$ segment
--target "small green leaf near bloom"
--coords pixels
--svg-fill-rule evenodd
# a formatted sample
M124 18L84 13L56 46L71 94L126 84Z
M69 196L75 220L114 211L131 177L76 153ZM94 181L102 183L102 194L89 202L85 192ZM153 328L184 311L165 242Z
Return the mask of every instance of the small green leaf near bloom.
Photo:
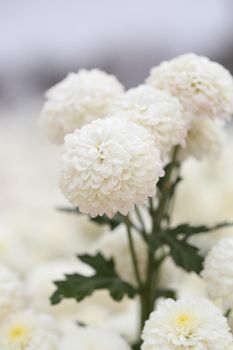
M123 281L116 272L113 259L106 259L102 254L98 253L98 254L94 256L88 255L83 255L79 256L80 260L93 268L95 272L92 276L84 276L77 273L64 276L66 280L54 282L57 288L57 289L51 298L51 303L56 304L60 302L65 298L73 298L80 301L89 296L92 295L95 290L104 289L108 290L111 296L114 300L119 301L126 295L130 298L132 298L136 295L138 291L131 285L127 282Z

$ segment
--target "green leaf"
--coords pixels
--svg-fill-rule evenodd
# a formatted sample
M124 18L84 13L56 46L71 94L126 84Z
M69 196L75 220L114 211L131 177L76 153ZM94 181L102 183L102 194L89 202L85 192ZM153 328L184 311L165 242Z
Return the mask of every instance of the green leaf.
M176 300L176 292L172 289L163 289L161 288L156 290L156 299L161 298L159 297L170 298Z
M56 281L55 284L57 289L51 298L52 304L56 304L60 302L65 298L73 298L80 301L89 296L92 295L95 290L103 289L107 289L114 300L119 301L127 294L129 298L133 298L136 295L138 291L131 285L129 283L122 280L121 279L116 272L113 259L106 259L102 254L98 253L96 256L86 255L88 254L79 256L80 260L93 268L95 272L92 276L84 276L77 273L76 274L66 275L66 279L62 281Z
M94 218L92 218L89 216L88 216L91 221L94 222L99 225L106 225L110 226L111 230L112 230L122 223L123 221L123 217L121 214L117 214L112 218L111 219L105 215L101 216L98 216ZM59 206L58 210L69 213L77 214L82 215L86 215L82 213L81 213L78 208L60 207Z
M200 225L194 226L187 223L184 223L177 226L173 228L167 229L164 232L167 234L175 236L181 235L182 236L186 239L191 236L197 234L205 233L210 232L214 230L219 229L233 225L233 223L231 223L223 222L209 227L204 225Z
M189 272L193 271L197 273L198 273L202 270L203 266L203 257L199 255L199 249L191 245L184 240L177 239L175 236L164 234L163 237L164 242L169 246L170 250L170 254L172 258L176 264L177 265L181 267L185 270Z

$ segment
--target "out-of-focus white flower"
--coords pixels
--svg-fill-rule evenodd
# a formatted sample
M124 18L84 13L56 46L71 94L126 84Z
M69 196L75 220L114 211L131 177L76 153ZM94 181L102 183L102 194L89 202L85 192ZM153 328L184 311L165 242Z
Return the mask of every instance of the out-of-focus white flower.
M55 290L54 281L64 279L64 274L80 273L83 275L88 275L92 274L92 269L78 261L70 261L60 260L58 261L54 261L42 264L32 271L27 280L26 286L30 304L34 309L40 312L45 312L53 315L59 322L65 320L76 321L95 326L99 326L106 321L107 317L116 313L116 309L120 310L120 308L124 309L122 303L110 303L110 296L108 299L105 294L106 302L104 302L104 297L101 291L96 291L93 295L78 303L73 299L67 299L63 301L60 304L52 306L50 303L49 299ZM113 304L117 304L114 310Z
M80 211L84 213L88 213L92 217L105 214L111 218L118 211L125 216L135 205L144 203L147 198L155 195L157 182L164 173L160 157L160 153L146 129L135 124L119 118L108 118L94 121L71 134L66 136L65 141L65 149L61 161L60 184L61 189L66 198L74 205L79 207Z
M198 298L193 298L189 299L181 299L177 301L169 299L162 301L158 306L157 310L151 313L149 320L147 321L142 334L143 343L142 350L166 350L205 349L218 350L220 349L231 350L233 342L232 336L229 331L227 321L222 315L220 310L206 299Z
M4 266L0 264L0 322L10 313L15 311L24 306L25 300L23 291L23 287L21 282L17 275Z
M174 97L168 92L159 90L146 85L141 85L136 88L133 88L129 90L116 101L112 108L112 112L114 116L125 118L140 125L145 127L152 135L162 154L166 156L174 145L184 145L187 132L187 122L183 115L183 109L178 99Z
M3 325L0 330L0 346L5 350L58 350L59 346L59 336L57 330L55 326L55 321L47 315L37 314L30 310L26 310L10 315L5 321Z
M16 271L20 272L24 271L25 268L28 267L28 260L27 256L26 251L21 241L17 239L12 231L8 226L8 225L0 223L0 263L2 263L7 266L7 267Z
M45 263L40 264L37 268L34 268L28 276L26 281L26 285L27 293L29 298L30 304L35 310L52 314L57 318L68 317L76 316L79 311L80 307L80 303L78 303L73 300L66 300L59 304L54 306L52 306L49 299L55 290L54 281L63 279L65 274L69 274L78 272L86 275L92 271L86 265L79 263L78 260L71 261L67 260L53 260L53 261Z
M75 350L79 349L86 350L92 349L93 350L130 350L130 347L125 340L118 335L110 331L106 331L95 328L90 327L82 328L76 326L67 331L65 335L62 340L60 350Z
M0 228L0 259L9 266L24 274L31 271L32 267L36 267L42 263L53 260L73 258L74 255L82 253L92 245L96 243L96 241L106 229L106 227L98 225L90 221L87 216L67 213L51 208L43 208L39 207L32 207L22 208L15 210L10 210L4 215L5 230Z
M207 291L210 297L215 300L220 299L222 303L225 310L233 308L233 238L224 238L217 243L211 250L207 256L204 263L204 269L202 273L203 278L206 283L207 287Z
M219 64L211 61L207 58L190 53L180 56L169 61L162 62L159 66L152 69L149 77L147 83L157 88L168 90L173 95L179 98L185 109L185 114L187 118L199 117L203 117L227 119L233 112L233 79L229 71Z
M224 134L222 126L218 121L207 119L197 119L192 121L187 136L186 142L186 146L181 149L181 158L186 158L192 156L199 160L201 160L209 157L216 158L220 155L223 145Z
M72 132L83 125L92 121L95 119L104 117L107 113L110 105L114 100L117 97L124 91L123 87L115 77L97 69L88 71L86 70L81 70L77 73L71 73L62 81L47 91L46 96L47 100L42 111L41 118L41 122L47 133L50 140L56 143L63 143L64 137L67 134Z
M132 262L129 245L127 233L125 227L122 225L112 231L104 235L97 244L95 250L101 252L104 256L108 258L113 257L116 266L116 270L123 280L130 282L135 284L136 281L134 269ZM147 255L147 248L145 243L139 234L133 231L132 232L134 243L135 250L136 254L140 273L142 280L146 277Z

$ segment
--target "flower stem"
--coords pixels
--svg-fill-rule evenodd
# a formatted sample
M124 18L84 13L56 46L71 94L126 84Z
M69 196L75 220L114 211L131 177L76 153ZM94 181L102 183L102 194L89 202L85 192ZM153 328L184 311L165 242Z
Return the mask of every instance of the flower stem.
M128 217L125 218L125 223L127 231L129 246L132 259L132 261L134 269L135 276L139 287L141 290L143 287L143 283L142 283L139 271L137 258L134 245L133 240L131 229L131 224Z

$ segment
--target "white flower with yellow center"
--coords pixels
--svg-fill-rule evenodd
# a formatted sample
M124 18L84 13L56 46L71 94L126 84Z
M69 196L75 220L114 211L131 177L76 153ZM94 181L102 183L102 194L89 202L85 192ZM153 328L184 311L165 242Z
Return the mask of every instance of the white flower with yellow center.
M17 275L4 266L0 264L0 323L8 314L17 310L24 305L23 287L21 282Z
M197 119L192 121L187 136L186 142L186 146L181 149L181 158L186 158L192 156L199 160L201 160L209 157L213 159L219 156L223 147L224 136L223 125L216 120L204 119Z
M160 150L165 157L172 147L176 145L184 145L187 132L187 122L184 117L182 106L177 98L172 96L169 92L156 89L146 85L141 85L136 88L130 89L117 100L116 101L112 108L112 112L115 116L125 118L140 125L145 127L152 135Z
M63 143L64 137L67 134L72 132L83 125L92 121L95 119L104 117L107 113L110 105L119 95L123 93L124 89L115 76L106 73L97 69L89 70L81 70L77 73L71 73L62 81L47 91L46 96L47 100L41 112L41 123L51 141L57 143Z
M206 283L207 287L207 291L210 297L214 300L219 299L222 301L224 309L227 311L229 309L233 309L233 238L229 237L220 240L211 250L207 256L204 263L204 269L202 273L203 278Z
M36 314L29 310L13 314L8 318L7 318L0 330L0 349L1 347L5 350L57 350L58 348L59 336L55 326L54 322L48 315Z
M160 176L164 175L159 151L155 145L151 136L146 129L135 124L119 118L98 119L65 137L65 148L61 161L60 184L61 189L66 198L74 205L79 207L81 212L89 214L93 217L105 214L111 217L118 211L124 215L127 215L129 211L133 209L134 205L144 203L148 197L154 196L156 192L156 185Z
M142 335L143 343L142 350L195 350L204 350L208 349L213 350L228 350L232 349L233 343L233 339L230 333L226 318L222 316L221 311L206 299L198 298L182 299L176 301L169 299L162 301L158 306L156 311L152 312L149 319L146 323Z
M233 79L229 71L219 64L211 61L207 58L190 53L191 54L185 54L168 61L163 62L157 67L152 68L149 78L147 79L147 83L157 88L167 90L174 96L178 97L182 104L185 110L185 115L190 118L201 117L217 118L226 119L233 113Z

